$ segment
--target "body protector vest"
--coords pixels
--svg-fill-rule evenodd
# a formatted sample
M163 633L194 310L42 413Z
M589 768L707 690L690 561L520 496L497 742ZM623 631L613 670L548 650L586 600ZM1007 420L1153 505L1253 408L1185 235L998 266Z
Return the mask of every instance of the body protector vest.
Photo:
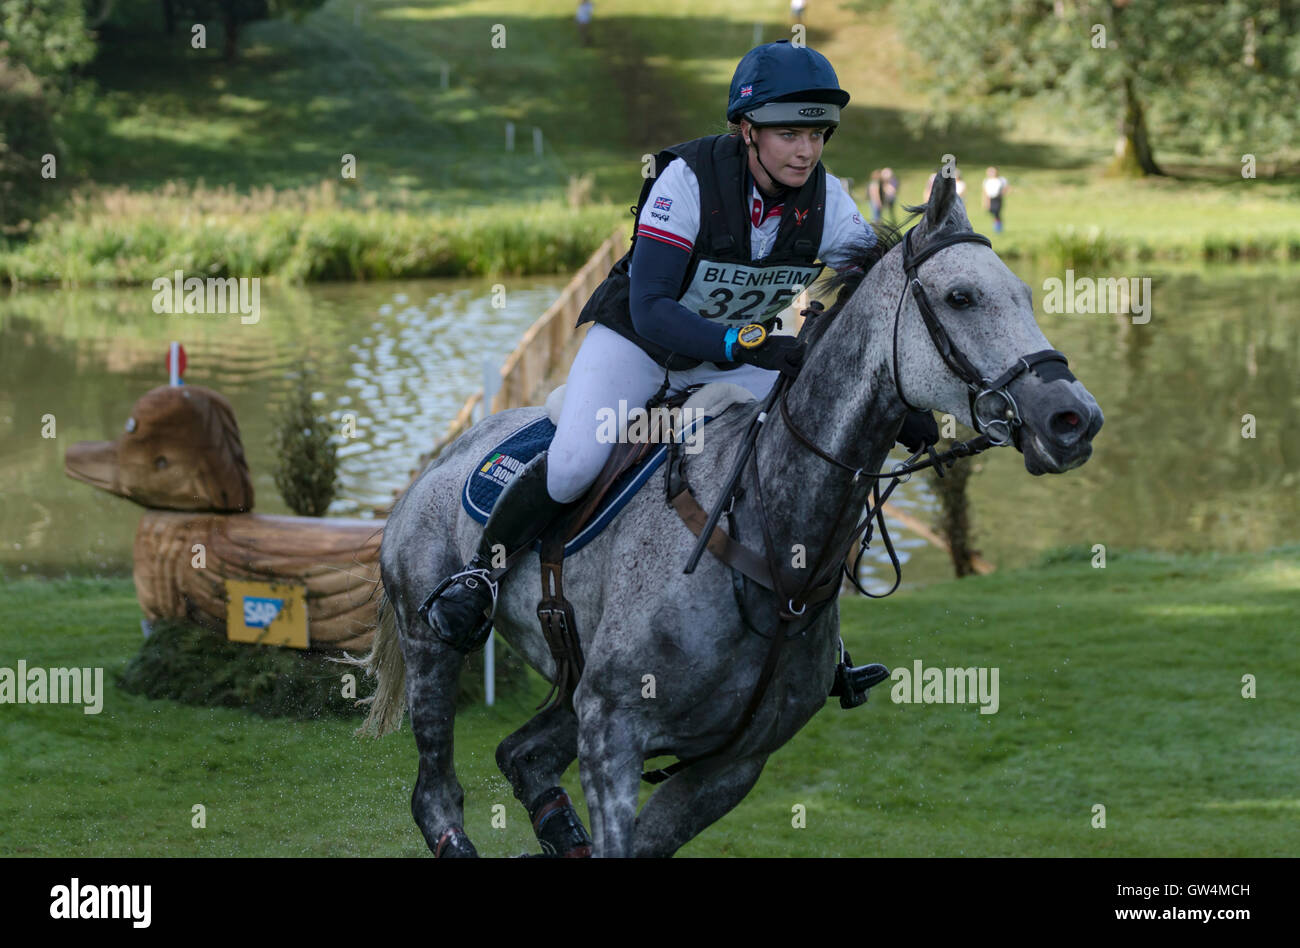
M770 331L778 313L819 276L823 266L815 263L821 243L825 213L826 172L820 161L800 190L787 193L777 234L768 255L757 261L752 260L746 146L740 135L726 134L705 137L670 147L655 156L654 169L664 169L674 158L681 157L696 175L700 193L700 227L677 299L683 306L726 327L760 323ZM634 231L632 248L619 260L582 309L577 325L595 320L637 344L658 363L673 371L697 367L703 361L676 354L638 335L630 314L630 262L636 239ZM654 183L653 177L646 180L633 213L637 220ZM719 363L719 368L735 369L740 363Z

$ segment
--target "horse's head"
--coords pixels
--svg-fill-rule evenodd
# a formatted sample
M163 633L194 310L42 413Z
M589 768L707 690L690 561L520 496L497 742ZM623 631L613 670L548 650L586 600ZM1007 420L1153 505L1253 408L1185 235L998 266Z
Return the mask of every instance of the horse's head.
M949 412L964 423L998 438L1009 435L1022 453L1030 474L1060 473L1083 464L1091 456L1091 442L1104 421L1096 400L1060 360L1029 361L1029 368L1021 359L1051 348L1035 319L1030 288L1010 271L988 245L961 237L973 233L962 202L956 196L954 178L937 175L923 217L906 240L887 255L889 283L902 287L902 301L894 325L877 329L894 333L894 373L899 394L913 407ZM909 242L911 261L919 261L912 272L922 291L918 299L917 286L902 273ZM1013 372L1015 376L1003 384L988 385ZM923 309L928 304L933 317L928 326ZM979 392L999 387L1006 395Z

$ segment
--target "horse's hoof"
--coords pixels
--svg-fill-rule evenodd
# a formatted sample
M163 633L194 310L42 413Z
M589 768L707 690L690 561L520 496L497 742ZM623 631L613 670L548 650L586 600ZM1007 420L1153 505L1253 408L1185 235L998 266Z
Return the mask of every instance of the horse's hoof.
M463 829L454 826L447 829L440 837L434 853L435 858L475 858L479 855Z

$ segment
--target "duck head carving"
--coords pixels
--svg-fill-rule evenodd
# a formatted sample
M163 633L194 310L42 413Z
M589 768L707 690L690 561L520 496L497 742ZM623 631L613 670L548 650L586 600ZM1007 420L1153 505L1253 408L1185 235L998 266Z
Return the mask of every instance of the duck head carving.
M113 442L80 442L67 449L64 472L69 476L147 507L191 511L240 512L252 510L254 493L234 412L229 402L215 391L195 385L157 387L144 395L133 407L122 434Z

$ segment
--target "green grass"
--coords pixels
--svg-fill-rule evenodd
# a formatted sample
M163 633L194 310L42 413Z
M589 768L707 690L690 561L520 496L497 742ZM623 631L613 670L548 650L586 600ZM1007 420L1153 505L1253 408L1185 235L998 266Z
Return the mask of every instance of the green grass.
M1039 566L910 590L882 603L843 600L845 638L858 661L881 660L895 667L990 666L1000 669L1000 709L982 716L975 706L893 704L882 687L863 708L843 713L834 701L771 760L753 793L734 811L686 847L682 855L1285 856L1300 850L1300 743L1293 725L1300 713L1300 656L1295 647L1300 546L1263 554L1177 556L1109 551L1107 569L1092 569L1086 551L1059 551ZM426 850L407 808L417 758L408 728L378 742L353 740L350 720L267 720L236 709L202 709L129 695L111 686L100 716L70 706L4 705L0 768L6 792L0 796L0 855L418 855ZM102 666L111 680L139 647L138 613L129 581L20 581L0 589L0 666ZM466 828L485 855L512 855L533 849L525 817L493 763L494 744L526 719L541 690L461 713L457 721L457 771L466 791ZM207 807L207 829L190 828L193 805ZM1258 697L1241 697L1244 674L1256 676ZM1106 806L1106 829L1091 828L1094 804ZM496 803L506 805L506 829L490 826ZM795 805L806 807L807 828L790 825ZM575 765L564 781L581 798Z

